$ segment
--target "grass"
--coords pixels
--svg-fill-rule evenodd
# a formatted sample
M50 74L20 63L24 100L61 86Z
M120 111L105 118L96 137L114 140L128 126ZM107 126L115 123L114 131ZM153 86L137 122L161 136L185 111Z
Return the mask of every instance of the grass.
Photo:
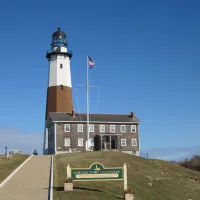
M0 183L12 173L23 161L29 157L29 155L14 155L12 160L7 160L5 155L0 155Z
M199 172L184 168L176 164L165 161L146 159L123 153L113 152L82 152L84 153L63 154L54 156L54 200L62 200L66 199L77 200L81 199L100 200L110 200L123 199L123 181L118 181L74 182L75 191L71 192L65 192L63 187L66 179L66 168L69 163L71 167L78 168L80 167L87 168L94 162L100 162L106 167L122 167L124 162L128 164L128 185L136 191L135 200L186 200L190 199L195 200L200 200L200 182L193 180L200 180L200 172Z

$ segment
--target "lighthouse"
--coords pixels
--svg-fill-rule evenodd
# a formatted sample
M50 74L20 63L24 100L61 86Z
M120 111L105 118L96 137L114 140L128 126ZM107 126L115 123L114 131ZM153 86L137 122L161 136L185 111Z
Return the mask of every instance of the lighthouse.
M44 133L43 154L53 155L62 153L81 152L86 150L91 151L101 151L114 150L136 155L139 155L139 127L140 121L133 112L125 114L111 114L97 113L95 114L89 113L88 88L92 86L88 85L88 70L89 65L93 68L94 64L93 60L87 55L86 85L87 103L87 109L86 113L77 113L73 110L72 91L72 86L70 65L70 61L72 57L72 53L68 48L68 44L66 34L59 28L52 35L51 49L46 54L49 64L48 83L46 101L45 128Z
M43 154L47 154L52 153L49 149L55 146L55 141L51 138L56 136L53 130L55 128L54 124L50 129L48 126L48 121L49 113L53 112L54 113L63 113L71 115L73 111L72 92L71 72L70 67L70 61L72 57L72 52L68 48L68 44L66 34L62 31L60 27L58 27L57 31L53 32L52 39L51 47L50 51L47 51L46 56L48 60L49 64L48 83L47 90L46 103L45 126L44 135Z
M49 63L49 68L48 87L47 91L46 112L46 119L47 119L49 112L70 113L72 113L73 106L72 103L72 86L71 79L70 60L72 56L72 52L68 49L68 44L66 36L66 34L58 27L57 31L53 33L52 37L51 50L46 53L46 58L48 59Z

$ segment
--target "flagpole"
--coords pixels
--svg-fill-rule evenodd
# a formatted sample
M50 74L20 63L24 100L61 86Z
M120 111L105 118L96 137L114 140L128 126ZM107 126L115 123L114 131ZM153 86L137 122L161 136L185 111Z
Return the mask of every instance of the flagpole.
M86 102L87 116L87 148L86 146L87 149L85 150L89 150L89 93L88 89L89 91L88 78L88 53L87 55L87 63L86 68L87 66L86 73L86 80L87 78L86 83Z

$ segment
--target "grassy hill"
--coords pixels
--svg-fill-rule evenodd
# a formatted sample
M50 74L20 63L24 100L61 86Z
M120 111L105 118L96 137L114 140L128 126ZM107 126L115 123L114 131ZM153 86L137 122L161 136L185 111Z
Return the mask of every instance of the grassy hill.
M8 176L21 164L31 155L14 155L12 160L7 160L5 155L0 155L0 183Z
M67 164L74 168L82 167L87 168L94 162L100 162L106 167L122 167L124 162L128 164L128 185L136 190L135 199L136 200L199 200L200 198L200 176L200 172L199 172L184 168L176 164L170 163L166 161L146 159L122 153L110 152L85 152L79 153L58 155L54 156L54 200L62 200L66 199L77 200L81 199L100 200L106 200L123 199L123 181L89 182L74 182L75 191L71 192L65 192L63 187L66 176L66 168Z

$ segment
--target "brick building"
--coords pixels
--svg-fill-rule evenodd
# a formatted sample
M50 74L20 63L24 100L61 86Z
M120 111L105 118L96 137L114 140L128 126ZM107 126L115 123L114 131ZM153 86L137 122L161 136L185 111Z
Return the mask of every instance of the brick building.
M129 114L89 114L89 140L87 141L87 113L75 113L73 108L70 65L70 60L72 56L72 52L67 47L66 34L59 29L53 33L52 38L51 50L46 56L49 62L49 82L47 92L45 127L44 142L44 154L52 154L76 152L80 152L86 150L86 142L90 143L90 150L99 151L120 151L136 155L138 156L140 151L139 140L139 128L140 120L135 116L133 112Z

